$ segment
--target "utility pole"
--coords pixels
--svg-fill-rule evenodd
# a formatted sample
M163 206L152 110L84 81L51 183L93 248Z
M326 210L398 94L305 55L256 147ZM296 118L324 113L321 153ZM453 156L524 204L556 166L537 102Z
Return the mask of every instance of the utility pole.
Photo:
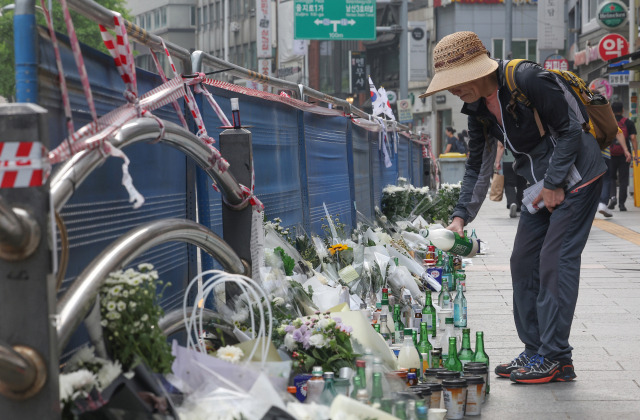
M505 35L505 52L506 58L511 58L512 52L512 0L505 0L505 18L506 22Z
M399 44L400 42L399 55L399 88L398 97L401 99L408 99L408 18L408 0L401 0L400 9L400 14L399 19L401 28Z

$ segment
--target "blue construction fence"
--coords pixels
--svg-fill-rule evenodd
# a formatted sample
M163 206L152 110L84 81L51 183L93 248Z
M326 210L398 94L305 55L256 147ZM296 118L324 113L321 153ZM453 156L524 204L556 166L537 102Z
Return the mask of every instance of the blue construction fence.
M396 154L391 155L392 166L386 169L378 144L378 133L365 130L346 116L328 116L299 110L288 105L218 88L208 87L226 115L230 116L230 98L238 97L243 125L251 126L257 197L264 203L267 219L281 218L284 226L303 226L308 232L321 233L321 218L324 214L323 202L331 214L350 227L355 224L355 209L371 217L375 206L379 206L383 187L403 177L418 187L422 182L422 148L400 135ZM136 187L147 200L141 208L134 210L121 183L121 159L110 158L84 181L60 213L68 231L70 258L62 290L111 242L140 224L162 218L195 218L196 195L208 197L210 218L200 221L222 237L222 202L220 194L214 191L210 182L188 157L164 144L135 144L123 150L131 161L130 172ZM181 307L185 287L195 272L196 260L192 245L170 243L155 248L140 257L135 263L148 262L155 266L163 280L174 285L165 292L163 303L165 310ZM38 101L49 113L50 148L55 148L67 135L54 52L50 40L42 34L38 41ZM84 46L83 53L99 117L124 104L124 86L110 56ZM77 129L91 121L67 37L59 35L64 70L69 89L74 122ZM159 75L137 69L139 95L163 83ZM221 131L220 122L207 102L201 108L208 133L215 139ZM171 105L153 112L157 117L180 124Z

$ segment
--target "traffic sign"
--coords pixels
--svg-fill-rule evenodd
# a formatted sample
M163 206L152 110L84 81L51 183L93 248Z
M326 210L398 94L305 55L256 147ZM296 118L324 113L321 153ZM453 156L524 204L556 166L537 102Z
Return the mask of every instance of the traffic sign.
M397 102L398 118L399 122L404 123L412 122L413 119L410 100L406 99L398 100Z
M333 40L376 40L376 0L294 0L294 39Z
M563 56L559 55L550 55L544 62L544 68L548 70L564 70L564 71L568 70L568 62Z
M601 59L605 61L625 55L627 55L629 50L629 45L627 40L622 36L618 34L608 34L601 39L598 46L598 49Z

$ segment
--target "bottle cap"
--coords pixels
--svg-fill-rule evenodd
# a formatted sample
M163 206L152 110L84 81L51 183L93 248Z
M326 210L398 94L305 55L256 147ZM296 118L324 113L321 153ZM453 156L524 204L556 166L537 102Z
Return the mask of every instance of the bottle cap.
M407 375L407 379L415 379L417 378L417 374L414 372L409 372Z
M314 366L312 369L312 373L314 376L319 375L321 376L323 374L323 370L321 366Z
M334 372L324 372L323 376L324 376L325 379L333 379L334 377Z
M405 328L404 331L404 335L407 336L411 336L413 334L413 330L410 328Z
M464 335L465 333L468 334L470 333L470 328L463 328L462 331Z
M356 367L360 367L364 368L366 364L364 360L356 360Z
M292 393L290 394L294 394L298 391L297 390L296 386L288 386L287 388L287 392Z

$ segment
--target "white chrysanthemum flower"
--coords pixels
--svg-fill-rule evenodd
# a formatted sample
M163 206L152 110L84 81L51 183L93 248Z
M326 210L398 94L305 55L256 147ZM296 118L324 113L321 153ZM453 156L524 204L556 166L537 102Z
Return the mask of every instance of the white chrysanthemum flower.
M118 296L121 294L122 290L122 286L118 285L116 285L109 290L109 293L113 296Z
M108 301L106 305L106 308L108 312L113 312L115 311L117 306L115 301Z
M109 320L116 320L121 318L120 313L113 311L114 312L109 312L106 314L106 318Z
M135 309L137 305L138 304L134 301L130 301L129 304L129 308L131 309Z
M64 401L72 398L79 391L89 391L92 387L97 385L96 378L91 372L85 369L82 369L75 372L59 375L60 387L60 401Z
M117 304L117 309L120 313L121 312L126 309L127 305L124 301L118 301Z
M284 304L285 302L285 300L281 297L275 297L272 301L273 305L278 306L280 306Z
M105 328L108 326L108 321L106 320L101 320L101 326Z
M218 349L216 353L216 357L220 359L224 360L233 364L237 364L241 360L244 355L243 351L239 348L234 346L225 346Z
M97 374L98 387L99 391L101 391L110 385L122 372L122 368L120 362L116 361L112 362L108 360L100 369Z
M123 290L122 295L124 298L128 298L129 296L129 292L127 290Z
M296 342L291 334L287 333L284 338L284 346L290 351L291 351L295 350L297 346L297 342Z
M149 271L153 270L154 266L152 264L148 263L143 263L138 265L138 270L141 271Z
M326 343L326 338L321 334L313 334L309 339L309 343L310 345L318 348L322 348Z
M330 324L330 319L324 318L317 323L317 326L322 329L326 329Z
M143 314L141 318L142 323L143 322L146 322L149 318L148 314Z
M141 278L138 276L139 277L132 278L127 281L129 285L136 287L140 285L142 282Z

